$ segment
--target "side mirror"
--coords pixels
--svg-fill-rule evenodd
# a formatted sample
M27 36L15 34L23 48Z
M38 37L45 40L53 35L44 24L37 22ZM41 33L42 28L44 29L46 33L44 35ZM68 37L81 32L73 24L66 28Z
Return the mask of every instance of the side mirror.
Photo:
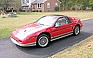
M55 28L58 28L59 26L59 24L57 22L55 25Z

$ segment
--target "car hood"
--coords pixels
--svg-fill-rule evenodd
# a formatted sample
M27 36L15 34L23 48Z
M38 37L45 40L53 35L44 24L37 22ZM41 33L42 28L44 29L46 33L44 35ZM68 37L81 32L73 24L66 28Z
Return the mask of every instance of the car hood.
M42 30L47 28L51 26L47 26L35 24L33 23L34 24L29 24L17 29L16 32L15 37L16 37L21 40L23 40L28 36Z

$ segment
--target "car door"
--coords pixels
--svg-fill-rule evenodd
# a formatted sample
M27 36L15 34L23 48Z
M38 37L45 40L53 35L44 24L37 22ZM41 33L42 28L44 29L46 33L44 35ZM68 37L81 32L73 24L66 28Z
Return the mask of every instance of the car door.
M64 20L62 21L65 21L61 23L65 23L60 27L62 27L62 31L63 33L63 29L65 34L68 33L73 32L73 25L74 25L71 21L66 15L64 18L63 16Z
M58 17L57 23L56 21L55 26L52 30L53 32L52 33L53 37L62 36L60 35L66 34L70 32L72 32L73 28L72 30L73 25L72 25L71 21L69 21L67 17L60 17L59 19Z

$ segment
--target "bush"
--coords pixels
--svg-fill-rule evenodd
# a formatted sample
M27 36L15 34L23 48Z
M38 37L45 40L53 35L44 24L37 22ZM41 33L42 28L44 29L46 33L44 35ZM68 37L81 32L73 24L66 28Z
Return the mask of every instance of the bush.
M35 11L38 12L38 10Z
M82 6L81 9L84 10L86 9L86 6Z
M93 12L93 5L91 9Z
M57 5L55 8L55 11L59 11L59 7Z
M42 10L38 11L41 12L42 12Z
M32 12L42 12L42 10L32 10Z
M91 6L91 10L93 11L93 3Z

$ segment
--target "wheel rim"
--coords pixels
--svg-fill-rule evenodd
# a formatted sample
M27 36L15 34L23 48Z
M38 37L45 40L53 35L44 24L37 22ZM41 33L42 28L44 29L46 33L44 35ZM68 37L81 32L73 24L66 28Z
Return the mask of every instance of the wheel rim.
M78 35L80 31L78 26L77 28L76 26L75 30L75 34Z
M40 37L40 39L38 40L38 44L43 47L47 46L48 42L48 38L44 36Z

